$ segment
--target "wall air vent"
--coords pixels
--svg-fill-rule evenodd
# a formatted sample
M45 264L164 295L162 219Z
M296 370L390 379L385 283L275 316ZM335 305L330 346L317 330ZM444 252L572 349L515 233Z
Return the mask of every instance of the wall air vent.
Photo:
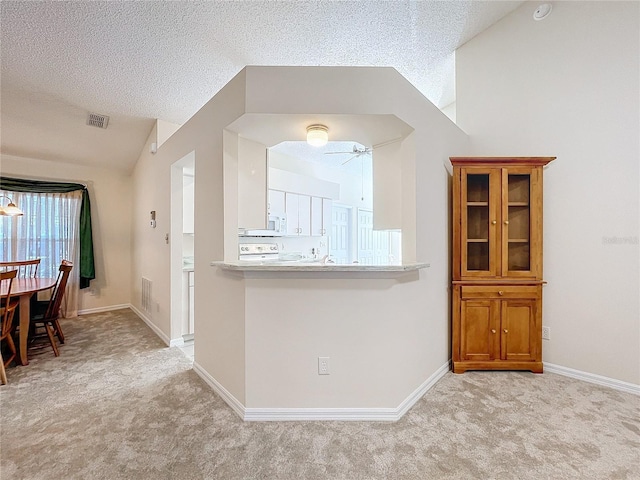
M109 120L109 116L98 114L93 113L89 113L87 117L87 125L105 129L107 128Z

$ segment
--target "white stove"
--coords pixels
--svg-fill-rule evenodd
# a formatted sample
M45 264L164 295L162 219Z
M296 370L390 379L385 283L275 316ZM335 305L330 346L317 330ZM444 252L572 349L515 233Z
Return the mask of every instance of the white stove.
M239 261L253 261L278 260L279 256L279 248L278 244L264 243L247 243L239 245Z

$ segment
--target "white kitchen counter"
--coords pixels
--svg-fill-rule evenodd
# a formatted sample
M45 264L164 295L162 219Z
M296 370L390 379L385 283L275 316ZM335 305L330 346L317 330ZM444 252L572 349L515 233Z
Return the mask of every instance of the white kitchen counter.
M338 264L315 262L280 262L276 261L260 262L233 262L213 261L210 266L217 266L224 270L240 272L364 272L362 273L373 272L402 273L415 271L429 267L429 263L418 263L398 265L372 265L350 264Z

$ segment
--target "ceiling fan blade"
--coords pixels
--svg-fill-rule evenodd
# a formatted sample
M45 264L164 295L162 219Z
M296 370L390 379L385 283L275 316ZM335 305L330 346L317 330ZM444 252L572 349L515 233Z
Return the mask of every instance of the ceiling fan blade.
M355 152L351 151L339 151L337 152L324 152L325 156L327 154L352 154Z
M359 157L361 155L355 155L351 157L342 163L341 165L344 165L349 162L355 158Z

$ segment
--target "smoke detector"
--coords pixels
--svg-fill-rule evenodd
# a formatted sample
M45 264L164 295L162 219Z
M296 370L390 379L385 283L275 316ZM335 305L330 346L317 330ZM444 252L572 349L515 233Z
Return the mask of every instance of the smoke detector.
M542 20L548 16L551 13L552 9L552 5L548 3L546 3L538 6L536 10L534 11L533 16L534 20L538 21Z
M89 113L87 117L87 125L105 129L107 128L109 120L109 116L93 113Z

